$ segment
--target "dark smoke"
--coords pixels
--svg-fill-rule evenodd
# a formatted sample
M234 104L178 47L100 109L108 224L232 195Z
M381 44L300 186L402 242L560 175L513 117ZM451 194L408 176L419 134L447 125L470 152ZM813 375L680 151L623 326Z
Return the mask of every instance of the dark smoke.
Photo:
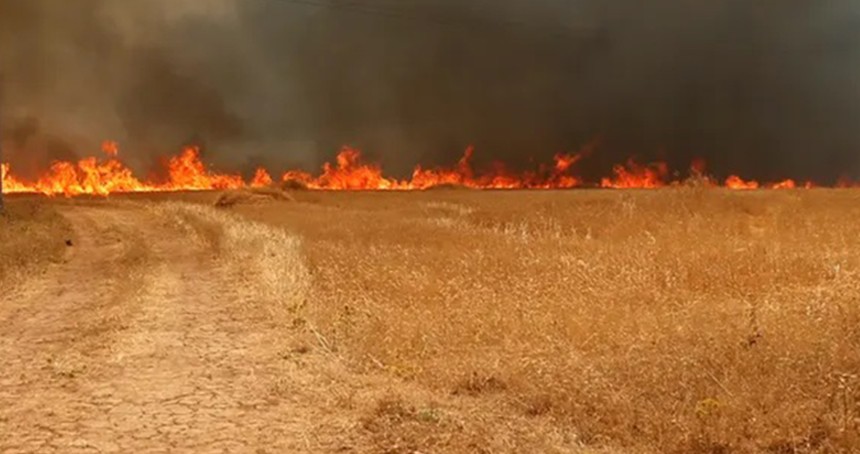
M683 170L694 156L704 157L717 175L733 172L760 179L791 177L829 181L841 175L860 177L860 89L860 8L854 0L807 1L795 0L634 1L571 0L173 0L121 1L0 0L0 55L7 101L3 108L6 147L13 161L38 163L76 151L91 154L105 138L117 139L139 168L191 141L204 144L212 159L223 166L301 166L312 170L344 144L357 145L388 168L403 174L415 163L453 164L468 144L476 144L479 158L500 160L522 167L601 138L599 148L583 165L586 175L605 174L609 166L635 154L643 161L660 158Z
M53 160L99 153L101 142L106 139L118 140L128 154L124 157L140 170L155 162L154 157L175 152L183 145L192 142L227 144L244 136L244 119L226 104L232 94L228 86L217 86L194 62L189 46L179 40L178 31L193 18L204 18L206 23L226 27L234 23L233 1L151 0L144 2L117 2L106 0L86 0L71 2L56 0L0 0L0 73L3 79L4 103L2 107L4 149L17 172L30 176Z

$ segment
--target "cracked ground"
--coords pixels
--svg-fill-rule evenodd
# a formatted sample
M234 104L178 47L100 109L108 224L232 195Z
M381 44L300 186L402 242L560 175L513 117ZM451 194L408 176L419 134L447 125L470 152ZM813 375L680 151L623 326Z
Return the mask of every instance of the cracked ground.
M63 254L38 267L23 268L0 284L0 453L307 453L328 452L362 453L617 452L583 445L573 427L510 397L493 377L434 387L408 377L394 364L369 356L370 366L354 359L363 352L340 343L322 323L321 311L341 309L325 296L334 291L347 300L366 298L369 290L341 282L343 264L314 261L313 251L328 251L333 243L313 233L330 233L326 226L304 231L256 221L242 209L215 209L205 196L189 201L136 199L48 201L44 208L57 211L70 227L55 239ZM315 213L354 215L355 211L331 211L323 204L270 202L257 208L311 222ZM445 366L450 375L470 372L455 362Z
M63 261L16 284L0 298L0 358L0 452L283 452L349 449L349 418L323 417L325 413L344 415L342 409L331 408L319 383L320 367L335 375L330 365L315 364L313 353L303 361L293 361L290 333L282 328L290 323L290 301L300 301L304 276L296 246L284 233L261 239L272 232L207 210L179 206L154 208L131 203L117 206L77 206L62 212L73 224L75 238ZM294 267L286 284L293 284L276 302L272 296L282 283L264 279L266 265ZM247 253L255 241L284 241L277 254ZM266 260L279 260L296 263L260 263Z

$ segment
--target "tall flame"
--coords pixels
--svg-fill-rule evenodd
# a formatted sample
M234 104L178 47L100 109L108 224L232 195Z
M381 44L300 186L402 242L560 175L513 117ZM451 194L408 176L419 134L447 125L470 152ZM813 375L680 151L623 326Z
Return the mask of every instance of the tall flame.
M168 163L169 182L164 187L168 190L178 191L189 190L236 189L245 186L243 179L237 175L214 174L207 172L204 164L200 159L199 149L195 147L189 147L184 149L180 155L171 158Z
M271 186L273 184L273 180L271 176L266 169L262 168L258 168L250 184L253 187L258 188Z

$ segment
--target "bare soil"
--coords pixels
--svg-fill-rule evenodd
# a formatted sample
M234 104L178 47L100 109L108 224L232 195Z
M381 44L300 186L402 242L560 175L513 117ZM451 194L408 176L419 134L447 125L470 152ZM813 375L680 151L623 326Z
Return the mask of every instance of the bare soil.
M46 263L59 261L63 256L67 241L73 240L73 233L69 222L57 212L51 204L45 204L33 199L21 198L7 201L6 211L0 214L0 287L7 286L21 274L40 269Z

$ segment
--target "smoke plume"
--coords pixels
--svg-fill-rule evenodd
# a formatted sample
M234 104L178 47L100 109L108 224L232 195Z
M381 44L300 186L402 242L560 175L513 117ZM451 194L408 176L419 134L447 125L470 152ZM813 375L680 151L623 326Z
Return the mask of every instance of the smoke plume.
M600 139L596 152L583 162L583 173L596 175L633 154L642 160L663 159L682 169L695 157L704 157L715 174L737 172L751 178L810 178L821 181L860 174L860 92L855 81L860 80L860 6L849 0L814 2L795 0L638 1L560 0L180 0L114 1L0 0L0 71L5 100L2 109L4 148L18 171L35 171L52 159L96 152L101 139L119 140L130 164L144 171L159 157L189 142L202 144L213 163L245 169L258 165L315 168L345 143L360 147L387 168L403 174L416 163L447 164L454 162L468 144L476 144L478 161L500 160L519 168Z

